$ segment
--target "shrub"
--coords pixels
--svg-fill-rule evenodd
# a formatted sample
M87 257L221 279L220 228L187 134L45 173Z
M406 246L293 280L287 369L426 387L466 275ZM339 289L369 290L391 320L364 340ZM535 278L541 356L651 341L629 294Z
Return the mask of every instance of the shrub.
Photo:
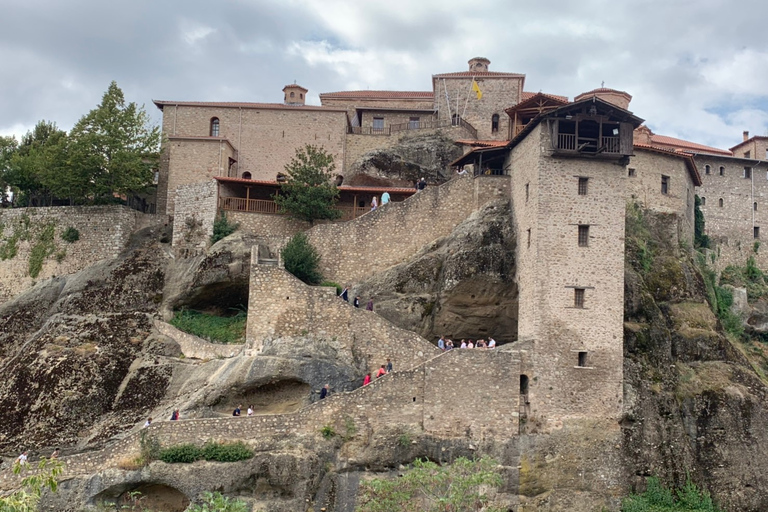
M231 317L223 317L204 313L192 310L181 310L176 312L170 322L174 326L181 330L215 343L244 343L247 314L242 311Z
M226 443L207 442L202 449L202 458L208 461L227 462L234 462L249 459L253 457L253 451L246 445L242 442Z
M298 233L290 240L282 250L282 257L284 264L286 270L304 282L313 285L322 282L322 276L319 270L320 256L316 249L310 244L307 236L303 233Z
M69 243L73 243L79 240L80 236L79 232L75 227L68 227L62 232L61 237L63 240Z
M343 290L342 286L339 284L335 282L329 281L324 281L319 285L321 286L330 287L334 287L336 290L336 294L337 296L341 294Z
M714 504L708 492L699 489L688 479L683 487L674 492L661 484L657 477L649 477L647 481L647 488L645 492L639 495L632 495L622 500L621 512L667 512L680 511L703 512L719 512L719 508Z
M165 449L161 450L159 457L163 462L170 463L191 463L196 461L202 459L202 450L193 444L182 444L180 445L172 446Z
M247 506L243 501L226 497L218 492L213 493L209 492L203 492L201 496L201 504L194 504L189 510L192 512L247 512Z
M158 439L154 436L149 435L146 430L142 430L139 440L140 450L140 461L144 466L153 460L158 459L161 452L161 447Z
M213 233L210 239L212 245L236 231L239 227L239 223L230 223L225 215L222 211L214 220L213 229Z
M331 425L326 425L321 428L320 432L324 438L329 439L335 436L337 434L336 433L334 429Z

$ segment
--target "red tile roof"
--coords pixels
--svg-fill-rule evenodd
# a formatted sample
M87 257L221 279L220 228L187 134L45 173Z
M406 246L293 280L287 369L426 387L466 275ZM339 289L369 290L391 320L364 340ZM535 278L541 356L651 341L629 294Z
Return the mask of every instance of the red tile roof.
M303 110L316 111L339 112L346 112L345 109L337 107L314 106L308 105L292 105L281 103L261 103L239 102L209 102L153 100L153 102L158 108L162 110L164 106L191 106L204 107L227 108L243 108L262 109L285 110Z
M304 92L308 92L308 89L305 88L297 84L290 84L288 85L287 85L281 90L285 91L285 89L290 88L297 88L303 90Z
M653 134L651 136L651 143L672 146L680 149L684 151L710 153L721 155L732 156L731 151L716 148L676 138Z
M362 99L424 99L431 100L434 96L432 91L397 91L375 90L361 90L357 91L340 91L320 94L320 99L327 98Z
M541 94L549 98L565 102L569 101L567 96L556 95L545 93L537 93L525 91L522 93L520 101L522 102L528 100L532 98L538 94Z
M498 141L500 140L456 140L455 143L460 144L473 146L488 147L504 147L510 142L505 140Z
M525 74L498 72L489 72L491 71L484 72L464 71L460 72L442 73L433 75L433 78L454 78L452 77L460 78L469 77L482 78L486 77L491 78L503 78L507 77L524 78Z
M758 140L768 140L768 136L753 136L747 140L743 141L736 145L730 148L731 150L732 151L741 146L748 143Z
M632 146L637 149L645 150L677 157L684 159L692 179L695 186L702 186L702 181L701 176L696 166L695 161L692 155L676 150L664 148L658 148L660 147L649 145L636 143Z
M602 88L597 88L580 94L574 97L574 102L585 97L598 93L616 93L625 96L628 100L632 100L632 96L627 92L609 88L601 87Z
M405 194L410 195L416 192L414 188L390 187L360 186L342 186L338 187L339 191L356 192L374 192L379 193L388 192L398 194ZM258 180L229 177L217 176L213 179L223 183L235 183L249 185L262 185L276 187L281 186L277 181L263 180Z

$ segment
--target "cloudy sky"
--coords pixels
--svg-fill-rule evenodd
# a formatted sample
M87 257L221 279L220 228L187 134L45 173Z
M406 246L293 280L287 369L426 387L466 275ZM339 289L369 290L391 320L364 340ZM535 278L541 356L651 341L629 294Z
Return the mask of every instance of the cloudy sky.
M66 130L98 103L111 80L116 80L129 101L143 103L157 121L160 117L152 99L282 102L282 86L296 81L310 90L308 102L319 104L318 93L354 89L430 90L432 74L466 70L469 57L484 56L491 60L491 70L526 73L526 90L573 96L601 85L627 91L635 97L629 107L656 132L726 148L740 141L743 129L762 136L768 133L768 40L764 28L768 15L768 2L712 0L541 0L537 1L395 0L129 0L0 0L0 134L22 134L41 119L50 119Z

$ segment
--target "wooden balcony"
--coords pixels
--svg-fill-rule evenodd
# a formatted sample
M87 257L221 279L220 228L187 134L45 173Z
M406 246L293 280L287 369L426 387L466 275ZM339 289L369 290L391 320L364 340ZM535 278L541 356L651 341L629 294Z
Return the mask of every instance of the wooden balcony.
M279 210L276 203L271 200L250 199L234 197L219 197L219 210L234 211L253 213L283 215ZM371 208L352 206L337 206L337 208L342 214L338 220L343 221L349 221L361 216L369 211Z

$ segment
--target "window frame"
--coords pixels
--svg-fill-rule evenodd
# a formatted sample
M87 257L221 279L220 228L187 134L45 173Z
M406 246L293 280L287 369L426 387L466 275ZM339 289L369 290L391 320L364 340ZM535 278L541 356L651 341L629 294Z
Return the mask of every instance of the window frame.
M375 131L383 131L385 128L385 118L382 116L376 116L372 118L372 130ZM378 127L377 124L381 124Z
M500 118L499 114L495 113L492 115L491 124L491 132L495 134L496 133L498 133L499 129L500 122Z
M662 175L661 178L661 194L665 195L669 195L670 191L671 186L670 188L671 181L670 177L666 175Z
M211 117L209 124L209 136L214 137L220 137L220 121L218 117Z
M590 226L585 224L579 224L578 227L578 231L577 238L579 247L589 247L589 236Z
M589 178L587 177L579 177L578 180L578 186L577 191L578 195L582 195L583 196L588 195L588 188Z
M573 307L577 309L585 309L585 295L586 288L574 288L574 298Z

